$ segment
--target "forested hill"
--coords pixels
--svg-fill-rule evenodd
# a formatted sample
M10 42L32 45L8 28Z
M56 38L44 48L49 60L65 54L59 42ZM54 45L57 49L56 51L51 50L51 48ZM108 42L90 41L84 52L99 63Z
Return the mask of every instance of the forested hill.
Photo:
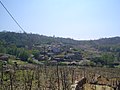
M103 38L98 40L94 40L94 44L95 43L99 45L120 45L120 37L113 37L111 38Z
M57 43L61 43L71 45L77 45L75 46L83 45L94 46L92 47L97 46L113 46L120 45L120 37L106 38L104 38L96 40L80 41L75 40L68 38L51 37L50 37L42 35L28 33L24 33L8 32L0 32L0 41L2 41L10 45L11 44L15 44L17 46L24 46L29 45L27 46L37 45L46 44L50 44L55 42Z
M0 32L0 40L1 40L9 44L14 44L18 46L32 45L41 44L50 44L54 42L60 42L66 44L78 44L79 42L75 40L69 38L65 38L51 37L46 36L42 35L34 34L28 33L30 34L26 33L22 33L8 32Z

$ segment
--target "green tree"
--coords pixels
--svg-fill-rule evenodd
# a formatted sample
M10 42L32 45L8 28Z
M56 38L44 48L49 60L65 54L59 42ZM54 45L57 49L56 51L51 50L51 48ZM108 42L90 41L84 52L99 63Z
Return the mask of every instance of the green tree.
M25 49L21 49L20 53L19 54L19 58L24 61L27 61L30 55Z
M32 54L34 55L35 59L38 59L40 54L40 51L38 50L32 50Z
M107 65L108 65L114 62L115 58L113 54L111 53L106 53L102 55L101 59L105 61L103 62Z
M6 48L4 47L5 45L6 44L2 41L0 41L0 53L6 53Z

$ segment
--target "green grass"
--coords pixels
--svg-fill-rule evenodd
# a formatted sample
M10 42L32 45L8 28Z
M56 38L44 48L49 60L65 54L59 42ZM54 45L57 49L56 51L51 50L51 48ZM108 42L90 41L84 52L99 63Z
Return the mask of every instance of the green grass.
M114 67L119 68L120 68L120 65Z
M27 62L22 61L20 60L16 60L10 59L9 58L8 63L12 65L15 63L13 62L17 62L18 65L24 65L29 63Z

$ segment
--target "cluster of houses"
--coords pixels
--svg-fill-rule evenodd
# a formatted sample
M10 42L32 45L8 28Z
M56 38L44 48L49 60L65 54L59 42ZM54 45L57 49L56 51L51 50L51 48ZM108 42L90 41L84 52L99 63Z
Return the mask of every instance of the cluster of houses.
M42 61L46 60L50 60L48 61L52 63L59 62L69 62L78 61L82 60L82 55L80 51L76 50L70 46L66 46L62 44L50 44L52 45L40 46L36 46L35 49L40 50L40 53L38 58L35 58L39 61L40 61L44 60Z
M59 63L59 62L61 63L62 61L62 64L74 65L85 64L90 62L89 60L85 60L82 55L81 51L77 50L71 46L66 45L59 43L60 44L56 43L54 43L50 45L38 45L33 47L34 49L39 51L39 54L37 58L34 57L34 55L31 55L33 61L39 64L44 64L45 61L48 61L48 63L53 64ZM0 60L7 62L10 56L9 54L1 54L0 56ZM20 58L15 58L18 59Z

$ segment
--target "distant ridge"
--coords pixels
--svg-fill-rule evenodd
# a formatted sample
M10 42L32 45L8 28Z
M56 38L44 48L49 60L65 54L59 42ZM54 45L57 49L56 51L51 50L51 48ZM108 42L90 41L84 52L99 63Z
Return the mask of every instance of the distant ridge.
M5 32L0 32L0 40L5 42L9 44L16 44L18 46L23 46L28 45L28 46L39 44L49 44L53 43L53 42L66 44L71 45L77 45L75 46L84 45L92 46L99 45L97 46L110 45L108 46L113 45L120 45L120 37L104 38L96 40L76 40L68 38L52 37L42 35L29 33L18 33L14 32L4 31Z

